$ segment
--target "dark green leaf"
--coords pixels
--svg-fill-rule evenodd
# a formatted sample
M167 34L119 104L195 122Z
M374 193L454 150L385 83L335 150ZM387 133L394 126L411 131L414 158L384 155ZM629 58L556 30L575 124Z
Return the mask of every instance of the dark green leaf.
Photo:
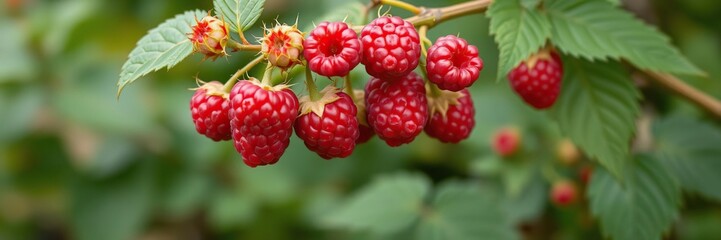
M535 9L529 9L524 7L519 0L507 0L505 1L495 1L490 7L487 13L490 20L490 32L495 35L495 41L498 43L500 51L498 73L497 79L503 79L509 71L522 61L526 59L542 47L551 34L551 26L546 14Z
M343 204L326 219L325 223L331 226L360 230L368 230L375 233L382 234L387 234L396 232L409 227L421 214L424 198L428 193L430 189L430 181L421 175L401 174L385 176L379 178L352 196L347 202Z
M653 128L656 141L656 154L663 164L678 178L684 189L721 201L721 185L715 183L721 183L721 131L709 124L688 118L680 117L672 117L656 123Z
M614 62L592 62L567 58L564 65L566 71L560 96L551 112L558 121L562 132L566 135L586 153L611 171L616 176L622 176L624 161L629 154L629 143L635 131L635 120L639 112L638 100L640 96L639 92L633 86L630 78L619 64Z
M550 0L547 5L548 17L553 26L552 42L562 51L571 55L588 59L625 59L642 69L679 74L703 74L700 70L690 62L674 47L670 43L669 39L660 32L636 19L630 14L615 7L608 0L592 0L588 1L576 0Z
M451 181L441 185L432 202L431 207L422 218L416 234L417 239L452 239L456 240L477 239L481 236L485 239L519 239L513 227L504 214L501 203L492 194L484 193L478 185Z
M231 30L238 32L244 31L251 27L258 19L263 11L265 0L214 0L213 2L216 13L220 15L230 26Z
M169 69L184 59L192 53L192 44L189 40L186 34L192 31L191 26L195 24L195 20L203 18L207 13L200 10L186 12L178 15L153 29L138 42L136 48L130 53L129 58L123 66L120 74L120 78L118 82L118 96L126 85L151 72L156 71L164 67Z
M628 161L628 169L625 173L625 182L622 184L607 171L601 167L594 171L587 194L590 200L590 207L593 215L599 218L604 235L610 238L618 240L651 240L662 239L663 233L669 230L678 215L681 202L681 191L678 184L674 179L658 161L649 157L640 156L636 159Z

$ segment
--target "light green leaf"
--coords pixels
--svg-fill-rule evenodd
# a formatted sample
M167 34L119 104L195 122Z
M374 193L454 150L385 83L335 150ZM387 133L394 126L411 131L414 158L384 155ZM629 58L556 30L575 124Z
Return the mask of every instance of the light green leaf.
M566 58L564 66L566 70L561 93L551 113L558 122L562 132L566 135L586 153L607 168L616 176L622 176L624 161L629 155L629 142L635 131L635 120L639 113L639 106L637 101L640 97L639 92L633 86L630 78L619 64L615 62L595 62Z
M214 0L213 2L216 13L220 15L230 26L231 30L238 32L244 31L251 27L257 21L264 9L265 0Z
M521 4L524 5L522 6L529 9L536 8L541 1L542 0L521 0Z
M671 45L669 39L660 32L636 19L630 14L615 7L606 0L592 0L588 1L576 0L550 0L546 6L548 17L553 26L552 43L566 53L578 57L583 57L587 59L625 59L642 69L671 73L684 74L703 74L701 70L688 61L676 48Z
M546 14L535 9L529 9L522 6L520 0L507 0L505 1L495 1L490 7L487 13L490 20L490 32L495 35L495 40L499 46L500 51L498 73L497 79L505 78L508 72L522 61L526 59L542 47L551 34L551 26Z
M484 239L519 239L512 225L506 218L501 204L498 199L493 197L493 194L484 193L478 185L451 181L442 184L434 198L430 210L422 217L416 233L417 239L427 240L434 239L452 239L456 240L473 239L479 239L480 235Z
M430 181L422 175L398 174L378 178L372 183L355 194L324 220L326 224L333 227L342 227L357 230L367 230L380 234L387 234L396 232L407 228L418 218L421 213L424 198L430 190Z
M625 182L622 184L604 169L600 168L594 171L587 194L590 200L590 207L593 215L599 218L602 230L607 237L617 240L653 240L662 239L662 234L668 230L678 215L681 202L681 191L678 184L674 179L658 161L649 157L641 156L628 162L628 169L625 173Z
M653 128L656 141L655 152L662 164L677 177L684 189L721 201L721 185L715 183L721 183L721 131L709 124L688 118L680 117L672 117L656 123Z
M136 48L130 53L129 58L123 66L120 74L120 78L118 82L118 96L126 85L151 72L156 71L164 67L169 69L174 66L192 53L192 44L189 40L186 34L192 31L191 26L195 24L195 20L207 16L206 12L199 10L185 12L178 15L153 29L138 42Z

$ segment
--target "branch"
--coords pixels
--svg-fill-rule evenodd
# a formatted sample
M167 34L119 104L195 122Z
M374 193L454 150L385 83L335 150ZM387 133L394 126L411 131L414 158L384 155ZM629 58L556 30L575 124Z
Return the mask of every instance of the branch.
M659 73L651 71L646 71L644 72L653 78L650 79L659 84L685 99L702 108L715 117L721 119L721 102L713 97L689 85L680 79L672 75L663 73Z

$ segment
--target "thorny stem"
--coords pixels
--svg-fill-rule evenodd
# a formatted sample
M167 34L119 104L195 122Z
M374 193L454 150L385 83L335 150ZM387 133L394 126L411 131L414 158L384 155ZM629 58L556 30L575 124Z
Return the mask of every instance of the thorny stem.
M264 60L264 56L260 56L258 57L247 64L242 68L232 75L230 79L225 83L224 87L224 91L229 93L237 81L241 76L249 71L255 66Z
M309 67L306 67L306 69L305 73L306 77L305 82L308 89L310 100L314 102L320 99L321 97L320 93L319 93L316 85L315 85L312 73Z
M387 5L397 7L408 11L415 15L421 14L422 10L422 9L411 4L402 1L396 0L380 0L380 4L385 5Z
M253 51L257 52L261 50L261 45L251 45L248 43L240 43L234 40L230 39L228 41L228 46L233 49L237 51ZM246 42L248 41L242 40Z

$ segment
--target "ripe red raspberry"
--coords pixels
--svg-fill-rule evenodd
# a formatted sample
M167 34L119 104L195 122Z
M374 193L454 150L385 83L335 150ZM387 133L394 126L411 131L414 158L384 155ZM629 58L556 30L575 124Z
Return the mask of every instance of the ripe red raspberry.
M333 87L328 87L321 92L322 97L314 101L308 96L301 98L301 114L296 121L294 126L296 134L299 138L303 140L307 148L315 152L324 159L339 158L344 158L350 155L355 148L355 142L359 135L358 122L356 119L357 109L350 96L342 92Z
M499 130L493 137L492 141L494 150L499 156L504 157L509 157L513 155L520 149L521 141L521 136L519 132L516 128L512 127L507 127Z
M526 61L523 62L509 73L508 77L515 92L522 97L525 102L538 109L543 109L551 107L554 103L559 95L563 73L562 63L560 57L554 52L550 52L544 50L532 56Z
M428 118L426 92L422 78L412 72L405 77L391 81L379 78L372 77L366 87L366 103L368 114L367 119L369 124L382 140L383 139L388 145L393 147L412 142L415 138L423 129Z
M230 122L229 118L230 104L228 100L228 93L223 91L223 84L216 81L212 81L196 89L195 93L191 99L190 106L193 122L198 133L202 134L215 141L231 140Z
M304 43L304 57L308 60L308 65L312 71L324 76L330 77L335 76L345 76L360 63L361 55L360 56L361 44L355 31L343 22L321 22L315 29L311 31Z
M573 204L577 199L577 190L575 184L572 182L563 180L557 182L553 184L550 196L552 202L558 206L567 206Z
M188 37L193 44L194 51L204 54L207 58L216 59L217 57L226 55L225 49L228 39L228 27L223 21L211 16L207 16L198 21L196 18L196 23L192 28L193 33L188 33Z
M399 17L381 17L376 19L364 27L361 32L362 52L362 58L360 62L364 64L368 74L377 78L386 79L394 79L404 77L416 68L419 62L420 54L420 41L418 33L412 24Z
M277 163L289 144L293 124L298 114L299 103L294 93L284 84L272 87L259 82L252 77L251 80L241 80L233 88L230 94L231 112L231 129L235 148L241 154L246 165L252 167Z
M440 89L454 91L459 91L472 85L477 79L481 70L483 69L483 61L479 58L478 49L474 46L468 44L464 39L451 35L439 38L435 43L428 51L426 70L427 70L429 80L437 85Z
M286 70L301 62L303 47L303 34L296 26L280 25L280 24L275 27L268 29L264 32L264 36L261 40L261 52L268 60L270 64L284 70Z
M471 97L467 89L464 89L458 93L445 90L441 96L427 98L431 107L431 116L428 123L425 128L425 132L431 137L438 139L445 143L457 143L467 138L475 125L475 121L474 117L475 111Z
M365 92L361 90L354 90L354 98L356 106L358 110L357 118L359 125L359 136L357 140L356 139L356 144L361 144L369 141L375 134L375 133L368 123L367 118L367 111L365 100Z

